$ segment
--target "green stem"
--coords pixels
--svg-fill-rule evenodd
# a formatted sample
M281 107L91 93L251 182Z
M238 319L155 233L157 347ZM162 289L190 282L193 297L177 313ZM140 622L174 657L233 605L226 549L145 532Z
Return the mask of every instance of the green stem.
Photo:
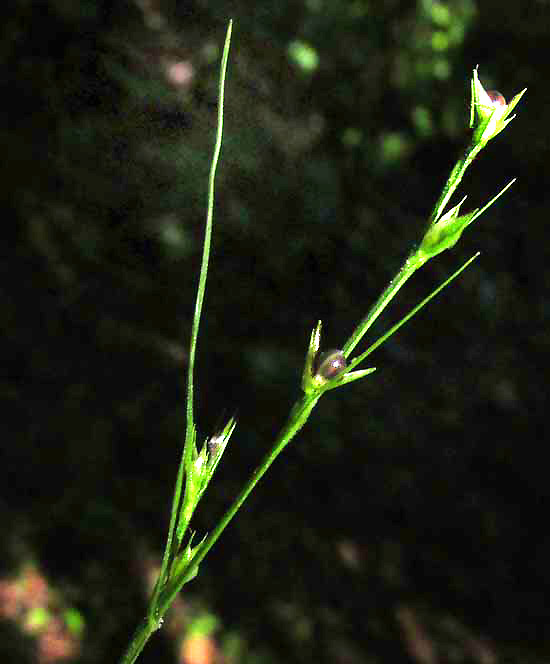
M150 637L158 628L159 624L153 624L146 618L138 627L125 653L121 659L119 664L132 664L136 661Z
M434 207L429 219L429 227L439 219L451 197L460 183L466 170L485 145L484 143L472 143L467 149L462 159L457 162L451 172L439 198Z
M194 422L193 415L193 375L199 327L203 304L208 270L213 222L214 188L216 171L222 144L223 126L224 91L225 79L232 28L232 22L230 19L227 31L221 66L218 93L218 113L217 130L214 151L211 163L208 185L207 210L204 242L202 259L193 320L188 365L187 404L186 414L188 430L193 427Z
M400 289L420 265L417 261L411 261L411 255L402 266L395 278L391 281L346 342L342 350L347 359L367 331Z

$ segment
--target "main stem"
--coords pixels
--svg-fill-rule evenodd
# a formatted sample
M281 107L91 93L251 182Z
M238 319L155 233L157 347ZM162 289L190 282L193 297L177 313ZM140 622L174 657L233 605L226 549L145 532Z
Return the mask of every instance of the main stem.
M347 359L351 353L367 331L404 284L412 275L419 266L418 262L413 262L410 256L402 266L396 276L391 281L367 314L356 328L342 349Z
M461 181L466 170L485 145L484 143L472 143L467 149L463 157L455 165L449 176L440 196L433 209L429 219L429 226L433 225L441 216L445 207Z
M125 653L120 661L120 664L133 664L137 659L151 636L159 627L158 622L154 625L147 617L138 627Z

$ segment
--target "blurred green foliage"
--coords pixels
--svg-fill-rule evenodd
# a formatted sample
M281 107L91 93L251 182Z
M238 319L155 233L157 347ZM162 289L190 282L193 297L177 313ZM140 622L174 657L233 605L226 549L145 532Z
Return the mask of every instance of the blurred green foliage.
M184 600L199 599L216 618L218 640L241 662L421 662L418 647L428 642L437 661L538 663L548 660L547 393L550 251L546 219L548 130L541 124L549 104L545 75L550 8L537 0L524 3L336 0L227 2L17 0L4 10L0 54L5 122L0 130L6 167L3 180L2 307L3 490L4 566L19 564L22 541L85 618L82 662L102 662L122 651L145 606L140 557L161 552L184 427L183 390L190 322L205 211L207 170L214 138L218 59L228 17L236 21L226 94L225 138L217 187L213 254L198 361L197 396L202 439L235 411L239 424L194 526L208 531L264 453L298 391L303 358L311 327L322 318L328 347L339 347L420 236L431 207L467 137L469 76L477 63L483 83L508 95L526 86L530 89L521 114L472 167L463 187L473 208L516 175L519 182L461 244L417 276L372 333L387 327L478 248L484 255L452 290L377 353L373 378L325 399L312 421L276 465L202 567ZM168 630L149 645L142 662L176 661Z

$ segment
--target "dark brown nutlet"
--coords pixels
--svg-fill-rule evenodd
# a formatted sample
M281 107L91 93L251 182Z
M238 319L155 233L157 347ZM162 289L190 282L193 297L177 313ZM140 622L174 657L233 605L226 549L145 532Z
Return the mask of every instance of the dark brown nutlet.
M347 361L342 351L340 350L334 349L321 353L318 357L314 365L314 374L321 377L326 380L330 380L334 378L345 370L347 365Z

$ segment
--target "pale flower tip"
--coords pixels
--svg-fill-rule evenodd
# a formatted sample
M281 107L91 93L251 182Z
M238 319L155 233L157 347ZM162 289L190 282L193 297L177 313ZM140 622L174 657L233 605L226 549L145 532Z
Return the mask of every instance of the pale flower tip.
M505 98L501 93L495 90L491 90L486 92L494 107L503 107L507 105Z

